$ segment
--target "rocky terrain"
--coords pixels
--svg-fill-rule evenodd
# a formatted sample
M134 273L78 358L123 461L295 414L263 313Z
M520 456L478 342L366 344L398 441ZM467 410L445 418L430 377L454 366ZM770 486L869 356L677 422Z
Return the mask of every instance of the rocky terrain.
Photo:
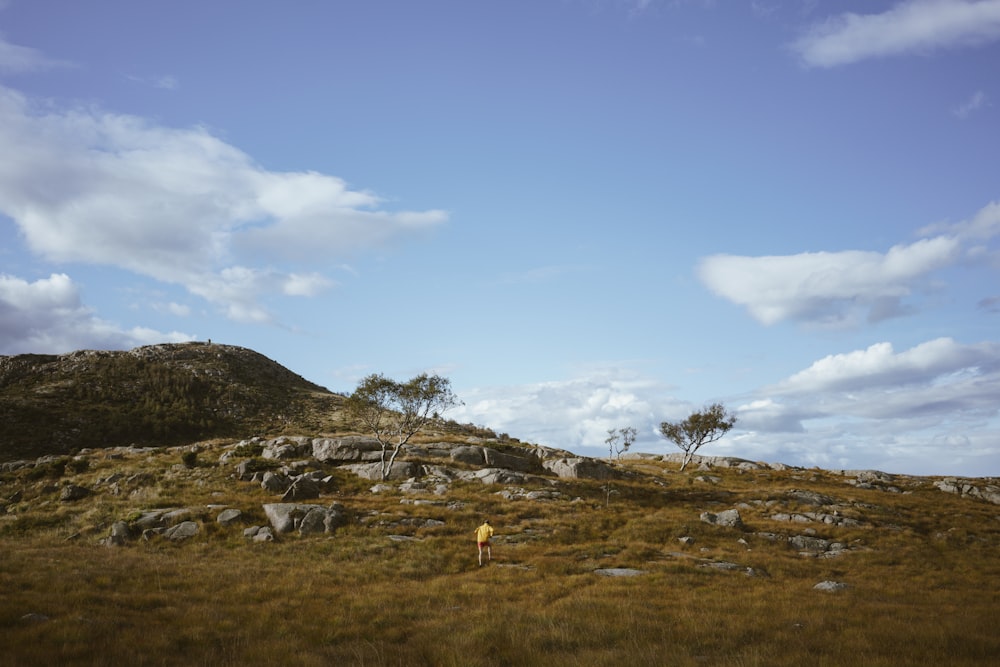
M248 350L199 343L108 353L2 358L0 402L15 424L5 424L0 449L0 579L8 597L0 607L0 626L10 641L0 664L285 664L296 654L302 664L665 664L772 665L815 664L985 664L1000 648L994 629L1000 559L1000 487L996 479L906 476L871 470L818 470L726 457L700 456L681 473L681 454L629 453L619 459L593 459L437 419L406 446L383 480L380 445L340 412L341 399ZM114 431L112 414L126 421L157 404L163 387L177 395L198 388L182 412L184 426L159 441L154 421ZM487 515L496 525L493 568L477 567L472 530ZM182 436L202 420L212 437ZM483 644L491 651L467 662Z

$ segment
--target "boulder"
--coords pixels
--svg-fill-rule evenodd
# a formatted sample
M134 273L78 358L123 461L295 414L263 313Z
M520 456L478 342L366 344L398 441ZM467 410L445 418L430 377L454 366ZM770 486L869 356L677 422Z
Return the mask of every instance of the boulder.
M282 497L282 502L289 502L315 499L320 496L320 485L309 476L300 476L293 481Z
M507 452L503 452L489 448L483 448L484 457L486 465L495 468L503 468L521 472L530 472L539 470L540 464L540 460L533 454L522 456ZM526 453L528 450L521 450Z
M130 530L128 524L124 521L116 521L111 527L109 536L106 541L107 546L123 546L128 540L130 536Z
M344 463L366 462L379 461L381 457L381 444L374 438L359 436L349 436L341 438L316 438L311 441L311 456L318 461L337 464Z
M817 552L824 552L828 550L831 544L830 540L804 535L798 535L789 537L788 541L790 545L800 551Z
M745 526L737 509L730 509L716 514L708 512L703 512L700 516L701 521L714 525L727 527L742 528Z
M62 502L70 502L82 499L88 496L92 493L89 489L75 484L68 484L61 489L59 499Z
M836 592L850 587L845 583L827 580L814 585L813 589L829 592Z
M383 481L381 476L382 470L380 461L373 463L360 463L343 466L344 469L349 471L364 479L375 481ZM420 465L410 462L400 462L398 461L393 463L389 470L386 480L405 480L419 475L420 471Z
M615 472L608 464L594 459L579 457L548 459L542 461L543 468L561 478L570 479L596 479L601 480L616 477Z
M220 525L227 526L240 522L242 519L243 514L240 510L233 508L223 510L218 516L216 520Z
M193 521L184 521L170 528L163 532L163 536L168 539L175 541L181 541L192 537L198 534L199 530L199 525Z
M328 507L323 507L319 505L294 503L273 503L262 506L275 533L281 534L299 530L300 534L319 533L331 533L346 522L346 515L342 506L336 503Z
M475 466L481 466L486 465L486 459L483 447L465 445L452 448L450 453L450 457L453 462L462 463Z
M268 471L264 475L260 485L266 490L276 493L283 493L288 490L292 484L292 480L288 476L281 473L277 473L272 471Z
M958 479L953 477L948 477L933 483L937 488L945 492L978 499L995 504L1000 504L1000 487L991 484L987 484L980 486L973 484L971 480Z

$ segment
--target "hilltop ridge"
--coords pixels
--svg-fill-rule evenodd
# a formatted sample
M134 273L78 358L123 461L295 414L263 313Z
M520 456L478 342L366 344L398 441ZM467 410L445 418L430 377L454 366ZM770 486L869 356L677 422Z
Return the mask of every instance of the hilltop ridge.
M141 346L127 351L82 350L60 355L28 354L0 357L0 459L62 454L81 448L137 445L171 445L217 437L236 437L289 430L320 432L333 420L343 397L298 375L258 352L242 347L206 342Z

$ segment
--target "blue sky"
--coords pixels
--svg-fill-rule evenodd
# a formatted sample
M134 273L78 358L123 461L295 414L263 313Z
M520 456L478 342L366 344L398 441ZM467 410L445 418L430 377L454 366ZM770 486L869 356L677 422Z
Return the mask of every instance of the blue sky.
M252 348L331 390L348 392L369 372L405 379L424 371L446 375L465 404L447 415L534 442L600 457L609 428L636 426L640 452L677 451L655 433L658 425L720 400L740 418L735 430L702 453L836 469L872 468L910 474L1000 476L1000 0L770 1L739 3L643 0L194 2L0 0L0 354L127 348L159 342L207 339Z

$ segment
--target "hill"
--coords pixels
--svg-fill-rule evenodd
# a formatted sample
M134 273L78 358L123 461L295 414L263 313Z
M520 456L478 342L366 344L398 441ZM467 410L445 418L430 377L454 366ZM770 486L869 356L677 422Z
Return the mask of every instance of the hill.
M321 432L334 418L342 397L306 380L257 352L236 346L194 342L145 346L126 351L79 351L62 355L29 354L0 357L0 460L66 453L82 448L127 445L171 445L217 437L241 437L258 433L284 432Z

